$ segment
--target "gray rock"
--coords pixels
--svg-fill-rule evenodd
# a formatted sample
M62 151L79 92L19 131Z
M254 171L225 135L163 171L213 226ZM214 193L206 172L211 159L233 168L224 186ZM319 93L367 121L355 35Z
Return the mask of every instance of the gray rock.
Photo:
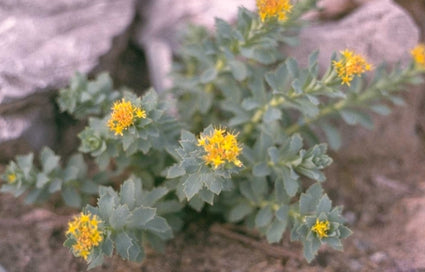
M144 21L138 28L134 38L141 47L145 50L152 84L159 91L170 87L171 83L167 76L171 68L172 58L172 54L178 46L176 32L189 23L202 25L212 30L214 27L216 17L229 21L233 21L237 15L237 7L242 6L252 10L255 9L255 0L216 0L212 1L208 0L152 0L150 1L142 1L139 12ZM163 14L167 16L158 16Z
M26 143L17 141L19 145L27 144L32 147L49 144L54 135L50 135L55 130L50 102L48 96L50 91L64 87L74 72L89 73L108 68L117 56L124 50L129 38L128 29L133 20L135 11L134 0L118 0L114 1L102 0L58 0L54 1L38 0L2 0L0 7L0 150L11 141L15 141L23 137L25 133L30 134ZM39 108L34 105L40 105L40 100L43 104Z
M373 64L377 65L384 61L391 63L401 60L405 61L410 58L409 51L418 43L419 37L419 30L407 13L391 0L377 0L361 6L350 14L339 21L310 26L303 29L300 35L300 46L289 48L284 51L289 55L295 57L303 66L307 64L308 56L312 51L320 49L319 62L323 69L329 65L331 56L333 52L337 52L346 48L350 49L365 56Z

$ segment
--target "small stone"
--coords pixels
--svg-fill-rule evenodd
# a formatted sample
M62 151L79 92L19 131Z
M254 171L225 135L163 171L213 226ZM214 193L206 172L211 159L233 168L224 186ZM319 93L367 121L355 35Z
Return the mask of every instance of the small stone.
M357 220L357 217L355 213L351 211L347 211L344 215L344 217L349 225L354 225Z
M379 252L376 252L370 256L370 260L375 263L378 264L379 264L385 261L388 257L386 253L381 251L377 251Z
M357 260L350 260L348 264L350 268L350 271L360 271L363 267L363 265Z
M360 239L354 239L354 244L357 249L362 252L370 252L372 248L372 245L367 241Z

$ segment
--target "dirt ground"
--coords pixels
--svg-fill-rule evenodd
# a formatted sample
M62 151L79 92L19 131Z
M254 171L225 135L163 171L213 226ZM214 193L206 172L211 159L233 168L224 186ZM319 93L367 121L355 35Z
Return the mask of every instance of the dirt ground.
M425 271L425 92L425 86L413 90L405 96L407 103L405 107L395 109L389 116L375 117L376 127L373 132L356 127L342 126L346 138L344 148L337 153L330 152L335 162L327 171L328 181L323 185L335 204L344 205L344 214L354 234L344 241L344 253L325 248L321 249L316 259L310 265L300 258L302 249L299 243L289 243L289 237L284 237L282 244L270 246L254 234L215 223L197 220L187 225L184 230L169 242L163 254L147 249L145 261L140 264L125 262L118 257L108 258L103 266L92 271L194 272L228 272L339 271ZM0 272L73 272L86 270L85 262L72 256L70 252L62 246L66 224L73 210L45 205L37 206L27 206L19 199L2 194L0 198ZM419 6L425 12L425 1L401 1L412 13L417 21L425 15L417 10ZM0 172L4 166L0 165Z

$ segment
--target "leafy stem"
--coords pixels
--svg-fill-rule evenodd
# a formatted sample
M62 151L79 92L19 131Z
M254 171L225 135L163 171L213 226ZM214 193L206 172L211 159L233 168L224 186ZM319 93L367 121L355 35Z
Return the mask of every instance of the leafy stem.
M365 108L377 99L380 98L384 98L389 96L389 92L398 90L402 88L407 84L413 82L414 84L414 79L421 73L411 67L408 69L403 71L397 76L389 75L382 77L371 85L363 92L359 94L355 92L353 92L346 98L327 105L321 108L319 112L316 116L310 118L306 118L300 122L293 124L285 129L285 134L291 135L298 132L307 126L344 109L356 107L361 107ZM396 90L394 86L399 86Z

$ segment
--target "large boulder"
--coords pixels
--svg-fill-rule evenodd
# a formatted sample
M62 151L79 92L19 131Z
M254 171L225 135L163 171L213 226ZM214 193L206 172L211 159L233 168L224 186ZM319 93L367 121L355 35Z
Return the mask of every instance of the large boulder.
M74 72L90 73L109 68L116 58L126 47L129 37L129 28L133 20L135 11L135 0L93 0L89 1L81 0L57 0L53 1L39 0L25 0L21 1L3 0L0 6L0 146L1 153L0 157L7 158L21 148L27 151L26 145L30 148L38 148L43 145L54 145L56 127L54 123L53 104L49 96L50 92L65 86Z
M296 47L288 48L284 51L289 55L294 57L302 63L306 65L308 59L308 55L315 50L320 50L319 62L323 67L329 65L332 53L348 48L353 50L366 56L369 61L377 65L384 61L389 63L393 63L410 58L409 51L418 43L419 37L419 30L410 16L399 6L391 0L376 0L360 6L348 15L337 21L333 21L325 23L320 23L306 27L301 32L299 37L300 41L300 45Z

